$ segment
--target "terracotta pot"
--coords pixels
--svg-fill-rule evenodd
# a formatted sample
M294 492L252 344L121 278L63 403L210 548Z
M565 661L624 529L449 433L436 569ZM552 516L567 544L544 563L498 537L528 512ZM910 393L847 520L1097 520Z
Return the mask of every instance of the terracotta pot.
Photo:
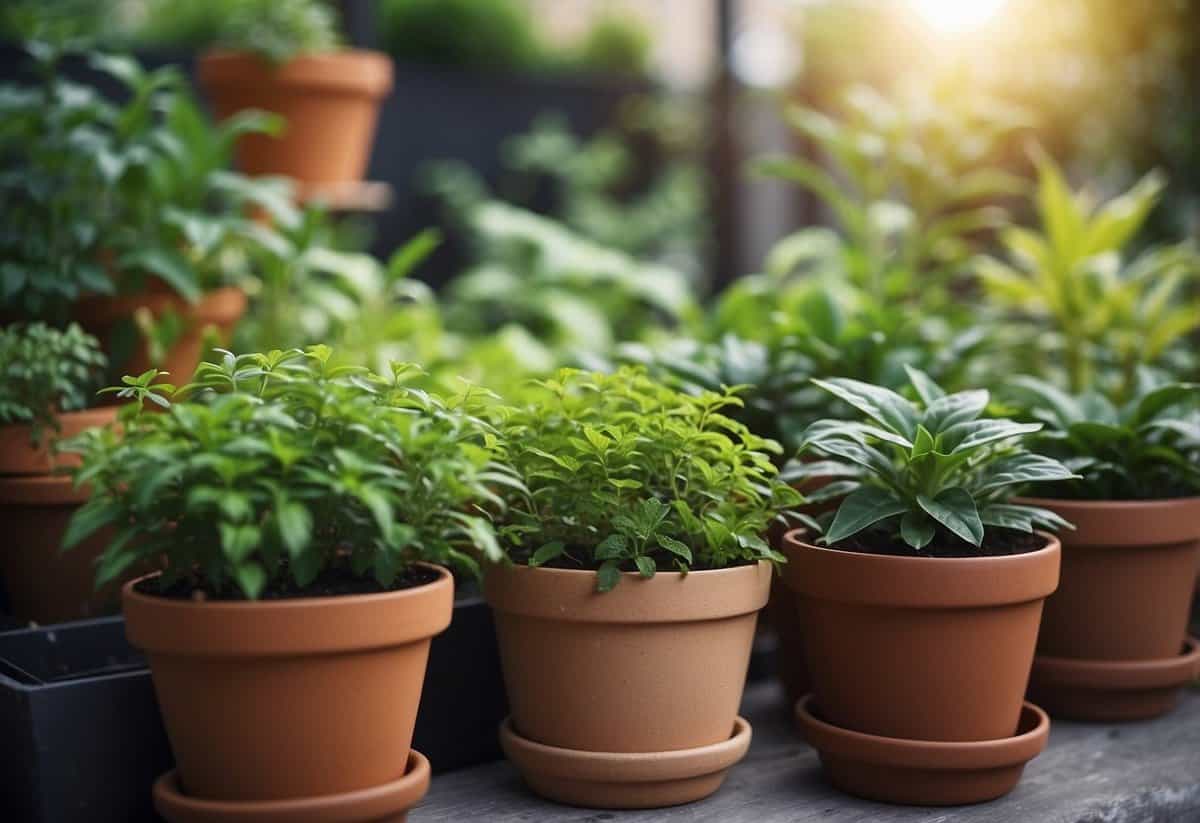
M0 427L0 475L49 475L57 468L72 468L79 465L79 455L71 453L52 454L52 441L74 437L87 429L103 427L115 421L118 410L112 406L57 414L58 429L49 428L44 431L39 446L32 445L32 427L25 425L11 425Z
M1053 714L1080 719L1106 720L1139 719L1163 713L1174 705L1180 688L1195 676L1184 644L1200 552L1200 497L1182 499L1120 502L1051 500L1025 501L1053 510L1076 525L1076 530L1063 532L1062 580L1058 590L1046 603L1029 692Z
M797 724L808 741L819 750L823 767L834 785L851 794L885 802L918 805L958 805L992 800L1011 791L1020 780L1026 763L1044 750L1049 736L1050 721L1044 711L1030 703L1024 704L1016 734L996 740L961 742L906 740L854 732L822 721L813 711L813 699L810 695L796 705Z
M262 601L189 601L144 594L137 590L138 580L124 586L123 600L129 640L146 653L168 736L176 759L181 790L193 799L269 810L315 797L338 807L338 797L389 791L409 771L410 745L431 638L450 624L453 596L453 579L445 569L437 568L438 580L423 586L378 594Z
M63 476L0 477L0 530L5 534L0 552L0 567L13 615L19 619L48 624L92 617L117 610L119 582L96 592L94 588L94 565L113 535L110 529L102 529L69 552L62 552L60 548L70 517L88 499L89 491L74 489L71 478Z
M901 557L839 551L806 544L804 530L795 530L784 537L786 582L797 595L816 705L824 722L849 730L882 737L929 741L984 741L1011 737L1018 726L1044 600L1058 585L1060 547L1056 539L1046 534L1047 546L1035 552L1006 556L961 558Z
M508 751L535 791L562 802L620 808L663 805L695 800L717 789L726 769L745 752L738 737L737 713L748 667L757 614L767 600L773 568L764 564L682 574L663 572L648 580L628 573L610 593L596 593L594 572L513 566L493 566L485 579L485 595L494 609L502 663L512 712ZM659 791L637 798L598 789L594 764L587 754L608 753L622 763L616 783L657 782ZM675 770L644 772L637 764L674 762ZM546 758L556 759L558 767L546 768Z
M191 304L173 292L165 289L152 289L140 294L114 297L93 296L80 300L77 307L76 319L85 330L101 339L107 350L111 351L111 333L122 323L131 319L136 311L144 308L157 318L170 311L182 317L186 323L186 330L169 350L161 363L151 363L146 342L139 335L134 352L128 361L112 363L124 374L139 374L154 366L169 373L171 381L181 385L189 380L198 365L208 353L204 348L207 334L214 330L222 344L228 341L234 328L245 312L247 304L246 294L236 287L223 287L207 293L195 304Z
M394 78L391 60L380 52L347 50L334 53L296 57L278 68L249 53L211 51L200 56L198 66L199 81L213 105L217 117L222 120L250 107L280 114L287 122L282 136L246 135L239 138L236 148L237 166L248 175L284 175L305 184L326 184L360 180L365 173L381 100L390 92Z

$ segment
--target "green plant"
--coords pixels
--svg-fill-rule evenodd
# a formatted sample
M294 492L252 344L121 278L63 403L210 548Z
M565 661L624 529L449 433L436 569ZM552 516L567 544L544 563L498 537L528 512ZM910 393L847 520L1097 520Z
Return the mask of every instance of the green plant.
M216 44L223 48L254 53L276 64L282 64L299 55L328 53L337 49L341 42L337 16L325 0L237 0L230 7L217 34Z
M1035 526L1054 529L1069 525L1058 516L1040 508L1009 503L1015 488L1032 482L1065 480L1075 477L1071 470L1054 459L1026 451L1020 442L1043 427L1040 423L1023 424L1007 419L980 419L989 402L989 392L978 390L947 394L921 371L909 369L911 384L921 399L918 405L887 389L844 378L813 382L868 417L869 423L827 419L812 424L805 434L803 449L829 459L804 465L806 477L850 477L847 495L824 530L822 542L836 547L866 531L860 540L865 546L930 555L985 552L1003 531L1031 532Z
M1200 494L1200 383L1160 383L1143 371L1131 397L1119 407L1098 391L1069 395L1048 382L1029 377L1016 378L1007 386L1007 398L1027 416L1047 424L1038 437L1040 448L1070 466L1078 476L1037 489L1052 497L1106 501L1173 498Z
M22 424L32 426L32 443L39 444L46 428L57 428L57 413L84 409L91 405L95 390L101 383L107 362L95 339L73 324L61 331L39 323L27 325L13 325L0 329L0 424Z
M1122 256L1157 203L1166 181L1153 172L1119 196L1098 205L1084 192L1072 193L1054 161L1040 151L1035 156L1040 171L1035 203L1041 224L1040 231L1013 226L1002 234L1010 262L981 256L976 269L992 301L1045 331L1027 330L1024 337L1040 345L1025 347L1026 365L1077 393L1099 386L1123 403L1135 391L1139 366L1159 364L1174 346L1183 348L1188 335L1200 327L1200 300L1195 293L1200 280L1200 257L1190 244L1150 247L1129 261Z
M75 302L85 295L141 292L154 277L191 301L205 290L243 277L259 257L289 253L278 232L253 220L250 210L264 211L280 225L292 225L298 218L280 181L254 181L225 170L234 140L242 133L275 129L278 120L260 113L246 112L217 127L209 125L175 69L144 71L132 58L82 52L90 67L113 78L129 95L125 104L113 104L96 89L63 79L60 64L71 53L36 42L28 46L39 86L0 88L0 203L6 217L0 234L0 301L14 313L65 323Z
M510 504L498 531L512 558L535 566L550 563L597 570L597 589L606 592L619 582L621 570L636 571L647 578L664 569L713 569L765 559L781 560L760 537L775 516L801 498L779 479L769 454L779 450L778 444L756 436L722 412L741 403L732 389L689 396L652 379L639 369L625 366L613 375L564 370L555 378L537 383L539 390L522 405L495 410L498 450L526 487L509 493Z
M569 63L581 69L623 75L643 76L648 72L652 41L651 34L643 23L630 15L608 12L593 20L587 31L569 59Z
M530 10L519 0L385 0L379 4L379 28L382 47L397 59L434 64L477 68L518 70L535 68L544 61L545 55Z
M166 557L161 586L164 591L184 584L213 596L251 598L319 587L323 581L337 589L344 578L373 578L379 589L391 588L420 560L476 569L475 552L500 558L495 536L478 506L500 504L488 484L512 478L496 469L484 444L485 425L467 412L470 397L445 400L405 385L411 367L395 363L387 376L332 363L330 349L318 345L307 350L223 356L222 362L201 364L188 387L156 386L154 372L130 379L122 390L137 401L122 411L124 433L89 431L71 443L84 459L74 479L95 489L91 500L74 516L64 542L70 548L106 524L116 532L97 569L97 583L103 585L136 562ZM162 413L143 414L141 399L170 392L176 400Z

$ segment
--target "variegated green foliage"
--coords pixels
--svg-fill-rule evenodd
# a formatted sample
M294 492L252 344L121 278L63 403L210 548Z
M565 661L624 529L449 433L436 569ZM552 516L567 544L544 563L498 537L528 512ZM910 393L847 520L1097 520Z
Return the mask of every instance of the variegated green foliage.
M988 256L979 258L977 271L992 301L1036 325L1025 334L1031 345L1027 354L1040 364L1039 372L1075 393L1099 386L1122 402L1136 390L1138 366L1160 363L1162 356L1200 327L1200 258L1190 243L1151 247L1131 258L1126 251L1162 194L1166 180L1152 172L1118 197L1098 204L1084 192L1072 192L1058 167L1047 156L1038 153L1039 181L1034 201L1041 224L1038 230L1014 227L1002 233L1007 262Z
M958 543L986 549L988 529L1013 529L1029 533L1036 527L1055 529L1068 525L1053 512L1009 502L1018 487L1033 482L1072 479L1072 471L1057 460L1027 451L1020 443L1042 428L1042 424L981 417L989 402L989 392L978 390L947 394L921 371L909 369L911 383L921 401L917 404L887 389L843 378L814 382L863 414L867 421L821 420L808 428L803 449L825 458L802 466L806 477L841 477L846 496L825 530L822 540L831 546L867 530L898 538L914 550L934 552Z
M1071 395L1047 382L1027 377L1015 378L1008 386L1007 398L1028 417L1045 423L1046 428L1038 434L1039 448L1070 466L1080 477L1053 483L1035 490L1043 496L1098 500L1156 499L1200 495L1200 383L1161 383L1142 371L1131 399L1118 406L1098 391Z
M477 507L503 505L489 484L513 479L495 466L483 440L486 425L461 407L470 399L444 400L405 385L410 368L397 363L387 377L358 368L333 365L328 347L223 357L220 363L201 364L189 386L154 385L154 372L128 380L122 391L136 402L122 411L124 433L91 430L71 443L84 457L75 482L93 487L93 498L73 517L64 542L70 548L104 526L115 532L97 570L97 584L106 583L136 563L167 559L162 582L166 587L182 579L215 594L237 590L253 600L270 584L305 587L331 568L345 568L386 588L415 561L447 563L474 571L477 551L497 560L501 555L489 521ZM167 410L141 414L141 400L155 398Z
M799 494L778 479L770 454L779 450L778 444L754 435L724 412L741 404L733 389L689 395L649 378L642 370L626 366L612 375L564 370L555 378L537 383L541 390L524 405L495 409L499 455L510 464L529 491L512 490L500 534L512 557L535 566L554 561L597 570L597 589L610 590L620 579L620 571L636 571L649 578L659 570L713 569L763 559L780 560L761 537L778 512L799 502Z

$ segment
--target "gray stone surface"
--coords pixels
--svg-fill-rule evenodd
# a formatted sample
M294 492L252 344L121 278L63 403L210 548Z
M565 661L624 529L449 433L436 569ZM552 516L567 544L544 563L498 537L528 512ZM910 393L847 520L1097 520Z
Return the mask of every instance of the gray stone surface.
M514 768L503 762L437 776L425 801L409 816L414 823L485 821L489 823L528 823L532 821L568 821L578 823L663 821L671 823L937 823L1181 823L1200 820L1200 691L1188 690L1179 708L1164 718L1139 724L1095 725L1054 722L1047 750L1027 766L1022 782L1012 794L986 805L938 809L886 806L852 798L835 791L823 781L815 751L799 740L782 708L781 692L771 683L748 689L742 711L754 726L754 740L748 757L732 770L722 790L704 801L671 809L631 812L574 809L539 799L525 788Z

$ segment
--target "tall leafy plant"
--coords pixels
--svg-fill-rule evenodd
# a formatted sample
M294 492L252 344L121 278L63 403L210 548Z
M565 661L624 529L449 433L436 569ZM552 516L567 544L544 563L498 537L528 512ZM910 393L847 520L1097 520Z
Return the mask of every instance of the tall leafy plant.
M552 563L570 568L596 569L598 590L605 591L618 584L622 570L650 577L660 570L712 569L764 560L781 560L760 537L776 514L799 501L797 493L779 480L769 455L779 450L778 444L755 435L723 413L741 403L732 390L691 395L674 390L630 366L611 374L564 371L541 383L523 405L496 408L497 449L526 487L509 493L509 506L498 531L512 558L535 566Z
M106 525L116 534L97 567L97 583L104 584L136 563L167 559L159 587L164 591L199 590L211 596L255 598L296 592L337 590L345 579L373 581L375 589L388 589L404 579L418 561L447 563L474 570L479 553L501 557L491 526L478 507L501 504L489 486L497 478L513 482L506 474L494 474L491 453L484 443L486 426L455 403L406 386L408 367L398 364L385 376L360 368L333 365L331 349L320 347L237 356L226 352L221 362L202 364L188 386L155 385L155 372L128 379L121 393L134 401L123 412L123 433L90 430L71 444L84 458L74 480L92 487L94 496L75 514L63 543L70 548ZM141 413L146 399L169 407L161 413Z
M1121 195L1098 204L1085 191L1073 192L1050 157L1037 153L1039 176L1035 202L1040 228L1009 227L1002 236L1008 260L981 256L976 269L992 301L1035 327L1025 333L1026 339L1041 341L1041 347L1025 347L1040 373L1076 394L1100 385L1120 402L1127 402L1136 390L1139 366L1160 364L1170 349L1184 345L1188 335L1200 327L1200 257L1189 243L1151 247L1133 256L1127 251L1162 194L1165 182L1158 173L1150 173Z
M997 550L999 533L1006 531L1030 532L1036 527L1055 529L1068 525L1060 517L1044 509L1009 502L1016 490L1025 483L1074 479L1073 471L1058 461L1029 451L1023 446L1043 424L981 418L990 398L987 391L977 390L948 394L923 373L914 369L908 375L921 402L915 403L887 389L844 378L814 382L861 413L866 421L826 420L812 424L806 433L803 449L826 459L803 467L810 477L846 477L846 497L823 530L822 542L870 551L928 554L981 554Z

